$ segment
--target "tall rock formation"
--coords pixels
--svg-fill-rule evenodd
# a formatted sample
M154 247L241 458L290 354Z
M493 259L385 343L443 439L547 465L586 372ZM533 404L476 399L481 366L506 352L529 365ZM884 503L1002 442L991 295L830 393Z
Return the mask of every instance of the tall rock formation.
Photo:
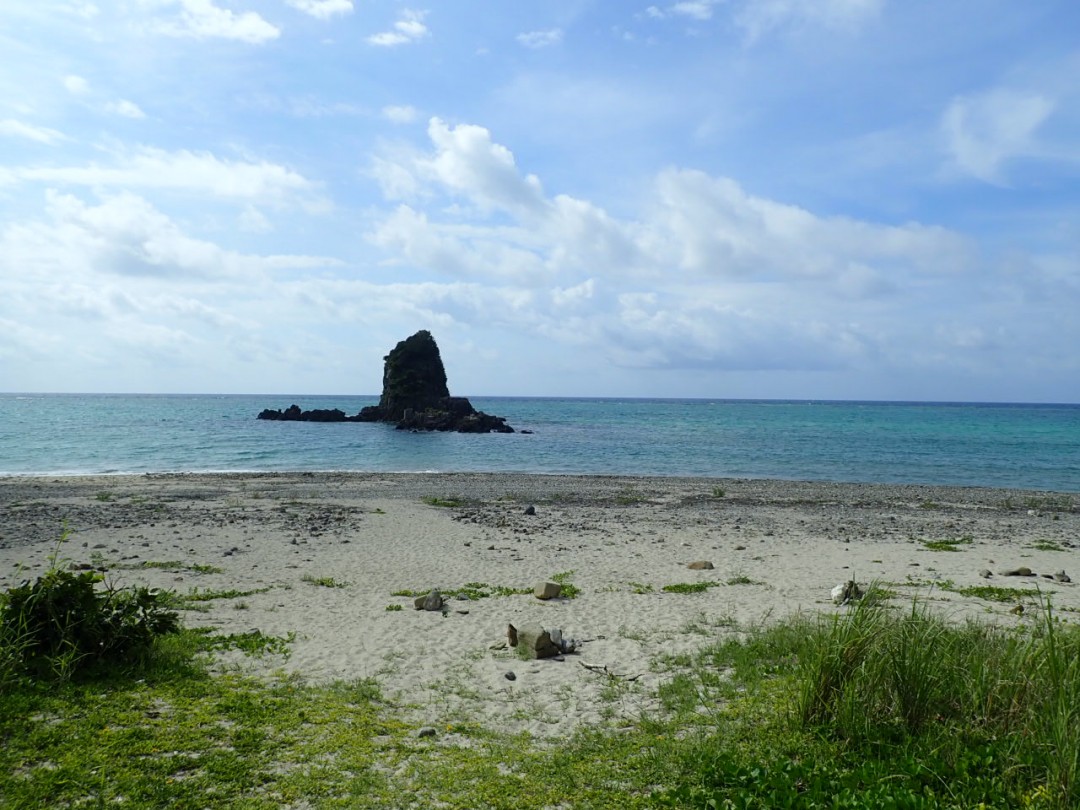
M423 412L430 409L439 409L439 403L450 397L445 371L437 344L429 331L421 330L396 345L384 359L383 390L378 407L380 411L380 421L401 421L408 410Z
M309 421L332 422L348 421L396 423L398 429L479 433L497 432L510 433L515 432L503 418L476 411L467 398L450 396L445 371L437 344L429 331L422 330L397 344L384 359L383 390L378 405L365 407L356 416L348 416L338 409L302 411L296 404L283 411L266 409L258 415L259 419L282 421Z

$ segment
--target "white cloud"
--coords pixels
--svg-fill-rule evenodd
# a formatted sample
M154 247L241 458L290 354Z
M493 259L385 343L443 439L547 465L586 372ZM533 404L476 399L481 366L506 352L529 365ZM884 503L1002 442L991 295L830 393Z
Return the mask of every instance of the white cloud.
M392 30L375 34L366 39L371 44L383 47L393 47L414 42L427 36L430 32L423 21L428 12L424 11L405 9L394 24Z
M225 199L249 199L263 201L283 202L295 196L311 201L315 192L315 185L297 173L279 164L221 159L211 153L182 150L173 153L147 146L117 153L111 165L29 167L12 170L17 179L98 187L155 188L212 194Z
M65 140L65 136L59 131L49 128L31 125L12 119L0 120L0 135L23 138L45 144L51 145Z
M645 15L654 19L664 19L672 17L684 17L703 22L712 18L714 7L723 0L683 0L661 8L655 5L647 7Z
M1038 150L1034 135L1055 109L1054 101L1041 95L998 89L973 97L960 97L952 100L942 118L942 127L952 161L962 171L988 183L1000 184L1004 182L1002 165L1013 158L1034 155Z
M408 105L389 105L383 107L381 112L383 117L390 122L398 124L406 124L414 122L420 113L413 107Z
M142 109L136 104L128 100L121 99L107 104L105 108L107 112L135 120L144 119L146 116Z
M352 0L286 0L287 5L292 7L320 20L327 20L336 15L350 14L354 8Z
M175 17L158 21L151 25L152 30L170 36L200 39L216 38L240 41L251 44L259 44L278 38L281 30L254 12L237 12L217 6L212 0L159 0L158 5L169 7L180 5L179 13Z
M77 75L69 75L63 78L63 84L66 90L73 95L83 95L89 91L89 84L85 78Z
M486 128L464 124L453 127L433 118L428 129L433 151L426 155L383 156L380 176L409 191L414 199L434 201L442 194L469 205L400 206L373 228L367 237L397 263L472 282L480 280L537 292L529 300L528 316L517 327L570 344L589 338L619 365L639 367L758 369L831 369L866 361L896 334L921 328L889 316L897 302L938 295L956 276L971 279L972 251L965 238L944 229L913 224L886 225L840 217L821 217L806 209L748 194L735 180L674 168L660 173L639 219L616 219L594 203L565 195L546 198L539 180L520 171L510 150L492 140ZM454 309L454 317L479 325L503 317L479 305L473 309Z
M822 27L833 30L850 30L879 15L884 7L886 0L747 0L735 16L736 23L745 30L749 41L755 41L764 35L777 30L809 26Z
M526 47L534 49L539 49L557 44L561 42L563 38L563 31L559 28L534 31L520 34L516 38L519 43Z
M50 190L46 194L46 221L9 224L0 234L3 256L0 267L7 261L22 281L35 280L65 284L89 283L99 274L152 278L162 281L183 281L215 279L247 279L278 269L336 266L341 263L328 257L302 256L258 256L239 253L187 234L183 228L141 196L127 192L105 197L97 204L90 204L78 197Z
M452 127L433 117L429 123L428 134L436 149L435 154L418 165L420 169L443 185L463 193L476 203L488 208L494 207L520 211L534 209L543 204L543 195L538 178L533 175L521 177L517 170L513 155L506 147L492 142L489 131L482 127L464 124Z

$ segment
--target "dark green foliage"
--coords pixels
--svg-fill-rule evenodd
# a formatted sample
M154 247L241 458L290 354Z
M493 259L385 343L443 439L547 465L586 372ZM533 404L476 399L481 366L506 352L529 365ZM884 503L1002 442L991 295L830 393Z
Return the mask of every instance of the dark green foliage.
M75 573L54 566L33 583L26 581L0 597L0 645L3 649L3 666L8 676L20 674L36 679L68 679L77 674L88 672L103 664L124 666L136 665L145 660L156 638L179 630L178 614L166 607L165 594L144 587L123 589L99 586L103 578L99 573L87 571Z

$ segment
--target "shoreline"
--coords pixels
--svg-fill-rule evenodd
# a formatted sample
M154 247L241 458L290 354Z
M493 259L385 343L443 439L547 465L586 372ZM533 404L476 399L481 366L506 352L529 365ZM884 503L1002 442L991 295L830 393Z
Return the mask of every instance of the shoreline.
M170 589L180 594L247 594L208 599L181 613L184 623L230 633L296 634L288 659L225 657L220 663L264 674L279 670L316 682L374 678L392 702L424 724L464 717L496 727L550 738L582 723L618 722L601 696L608 679L594 668L634 679L616 714L627 719L654 706L661 657L687 652L743 627L796 615L834 612L830 589L847 580L885 583L899 607L916 598L950 616L1010 623L1034 621L1036 609L1016 617L1010 609L1049 594L1058 617L1080 620L1080 587L1043 577L1001 577L1001 570L1025 565L1041 576L1064 570L1080 581L1080 495L1030 490L743 479L494 473L266 473L177 473L64 477L0 476L0 590L41 573L65 526L72 534L57 552L64 561L106 569L110 582ZM522 590L561 574L581 591L577 598L543 602L528 594L449 599L446 614L413 610L413 599L395 592L455 591L473 583ZM532 621L585 642L563 661L523 661L499 645L508 625ZM983 586L1005 589L1016 597L1004 603L961 592ZM690 570L694 561L712 562L712 570Z

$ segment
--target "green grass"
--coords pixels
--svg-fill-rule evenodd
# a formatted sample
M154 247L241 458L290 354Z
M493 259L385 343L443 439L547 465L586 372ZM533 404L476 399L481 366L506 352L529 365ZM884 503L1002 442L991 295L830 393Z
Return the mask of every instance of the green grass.
M269 592L270 586L247 590L230 589L216 590L201 590L194 588L189 593L178 597L179 603L199 603L223 599L234 599Z
M962 551L961 546L969 545L973 543L973 538L969 535L956 538L951 538L932 540L923 540L922 545L929 550L936 551L957 552Z
M717 581L701 581L690 583L675 583L662 586L661 591L668 593L691 594L704 592L711 588L720 586L722 584Z
M579 587L573 584L570 580L575 571L571 570L555 574L551 577L551 581L561 585L561 597L568 599L573 599L580 595L581 592Z
M1055 541L1046 540L1043 540L1032 543L1029 548L1042 551L1062 551L1067 550L1061 544Z
M422 498L422 502L430 506L445 508L457 508L465 506L469 504L469 500L459 497L447 497L427 496Z
M113 565L112 568L123 570L147 570L156 569L174 572L181 572L185 571L206 574L221 574L225 570L214 565L186 563L181 561L143 561L136 563L126 563Z
M984 585L980 586L970 586L958 587L950 582L944 582L939 586L944 590L952 591L966 597L973 597L995 602L1006 603L1012 603L1024 601L1037 601L1040 597L1038 590Z
M493 597L532 594L532 588L517 588L506 586L492 585L480 582L470 582L456 588L440 589L440 594L447 598L461 597L471 600ZM391 593L392 596L397 596L414 598L427 595L431 589L421 590L400 589Z
M308 574L301 577L302 581L319 587L334 588L344 588L348 587L349 583L335 579L329 576L318 577L313 575Z
M704 649L668 658L656 708L616 727L602 725L559 736L555 745L455 718L435 722L436 736L423 739L370 680L314 685L281 676L258 680L230 672L212 675L211 656L219 649L239 649L253 655L286 655L292 638L186 630L158 639L151 658L103 677L59 683L10 680L0 692L0 797L11 808L110 806L228 808L553 808L962 808L1064 810L1080 806L1080 628L1061 624L1046 605L1039 621L1014 628L945 622L913 602L909 611L888 609L866 598L849 611L829 616L802 616L758 627L716 627ZM603 691L614 706L640 686L612 680ZM13 639L0 636L0 673Z

